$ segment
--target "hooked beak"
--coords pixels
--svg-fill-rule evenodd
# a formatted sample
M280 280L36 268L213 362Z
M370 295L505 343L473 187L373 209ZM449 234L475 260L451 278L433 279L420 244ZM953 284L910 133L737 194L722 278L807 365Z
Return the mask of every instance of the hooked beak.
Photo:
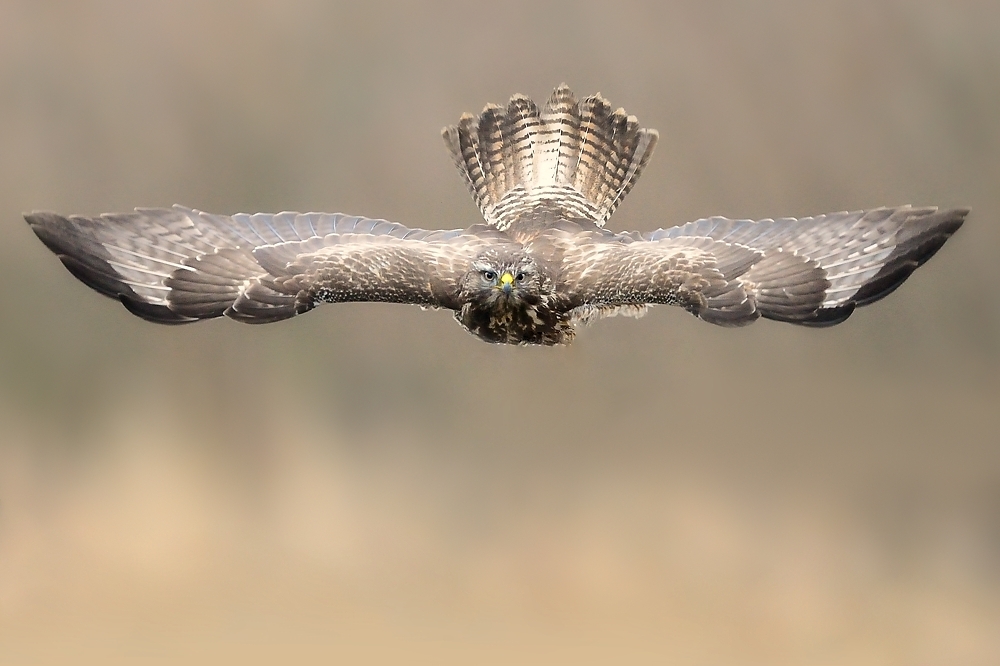
M498 285L502 289L506 295L511 293L514 280L513 276L510 272L506 272L500 277Z

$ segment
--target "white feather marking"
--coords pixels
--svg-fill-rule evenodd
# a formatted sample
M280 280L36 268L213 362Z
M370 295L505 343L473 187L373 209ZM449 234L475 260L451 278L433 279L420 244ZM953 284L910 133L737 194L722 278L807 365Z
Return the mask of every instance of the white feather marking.
M108 264L117 269L133 271L144 273L161 278L166 278L170 277L170 274L157 272L157 271L150 270L141 266L121 263L113 260L109 260Z
M146 289L152 289L169 292L172 288L165 286L156 284L142 283L122 278L120 281L125 284L135 287L140 287Z
M124 254L137 257L141 259L150 261L174 267L178 269L194 270L188 266L153 257L129 250L107 243L103 243L103 246L108 249L120 252Z
M197 249L186 244L178 240L174 240L169 238L163 238L175 245L182 247L187 250L190 250L190 254L186 254L174 251L168 248L156 244L152 239L146 238L135 237L131 239L137 243L141 243L162 252L165 252L176 256L182 259L187 259L189 256L201 254L202 250Z
M879 253L873 254L864 258L866 262L864 266L870 266L874 263L881 265L889 256L895 248L893 247L886 247ZM848 264L861 258L860 254L853 257L841 261L827 264L821 261L819 262L821 267L829 272L832 269L842 265Z

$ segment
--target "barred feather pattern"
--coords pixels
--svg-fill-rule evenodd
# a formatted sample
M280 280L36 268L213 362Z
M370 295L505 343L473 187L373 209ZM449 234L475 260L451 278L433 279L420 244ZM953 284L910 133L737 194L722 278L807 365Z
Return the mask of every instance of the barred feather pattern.
M555 203L567 217L587 219L602 227L634 185L651 156L658 137L656 130L640 128L637 119L620 108L612 111L610 104L599 93L578 102L572 91L564 84L556 88L540 112L533 101L522 95L513 95L506 108L488 104L479 116L464 114L457 125L446 127L441 134L484 217L489 224L503 230L542 203Z

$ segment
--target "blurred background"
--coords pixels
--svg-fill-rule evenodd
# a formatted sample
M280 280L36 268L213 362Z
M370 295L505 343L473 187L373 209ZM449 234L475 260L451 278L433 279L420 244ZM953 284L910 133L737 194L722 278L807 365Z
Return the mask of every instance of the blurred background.
M1000 289L1000 3L984 1L591 3L348 3L254 0L194 2L0 0L0 543L0 659L4 664L330 661L353 663L1000 664ZM448 313L370 304L330 306L274 326L251 327L224 320L171 329L147 324L73 279L21 220L23 210L89 214L179 203L215 212L340 211L433 228L467 226L479 216L439 137L440 127L520 91L541 102L563 80L582 96L598 91L662 133L657 153L610 227L649 230L715 214L759 218L903 204L972 207L967 225L897 292L834 329L810 330L764 321L739 331L712 327L677 309L659 308L642 320L611 319L583 331L569 349L490 347L462 331Z

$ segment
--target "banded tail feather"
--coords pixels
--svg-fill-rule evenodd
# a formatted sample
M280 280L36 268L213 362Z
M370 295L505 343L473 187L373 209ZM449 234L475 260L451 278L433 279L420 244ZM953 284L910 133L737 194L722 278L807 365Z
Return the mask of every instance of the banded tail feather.
M602 226L631 190L651 156L658 137L656 130L640 128L637 119L620 108L612 112L611 105L599 93L579 101L564 83L556 89L541 110L524 95L513 95L505 109L496 105L487 105L479 116L464 114L457 125L446 127L442 135L479 208L489 224L502 229L547 201L568 216L589 219Z

